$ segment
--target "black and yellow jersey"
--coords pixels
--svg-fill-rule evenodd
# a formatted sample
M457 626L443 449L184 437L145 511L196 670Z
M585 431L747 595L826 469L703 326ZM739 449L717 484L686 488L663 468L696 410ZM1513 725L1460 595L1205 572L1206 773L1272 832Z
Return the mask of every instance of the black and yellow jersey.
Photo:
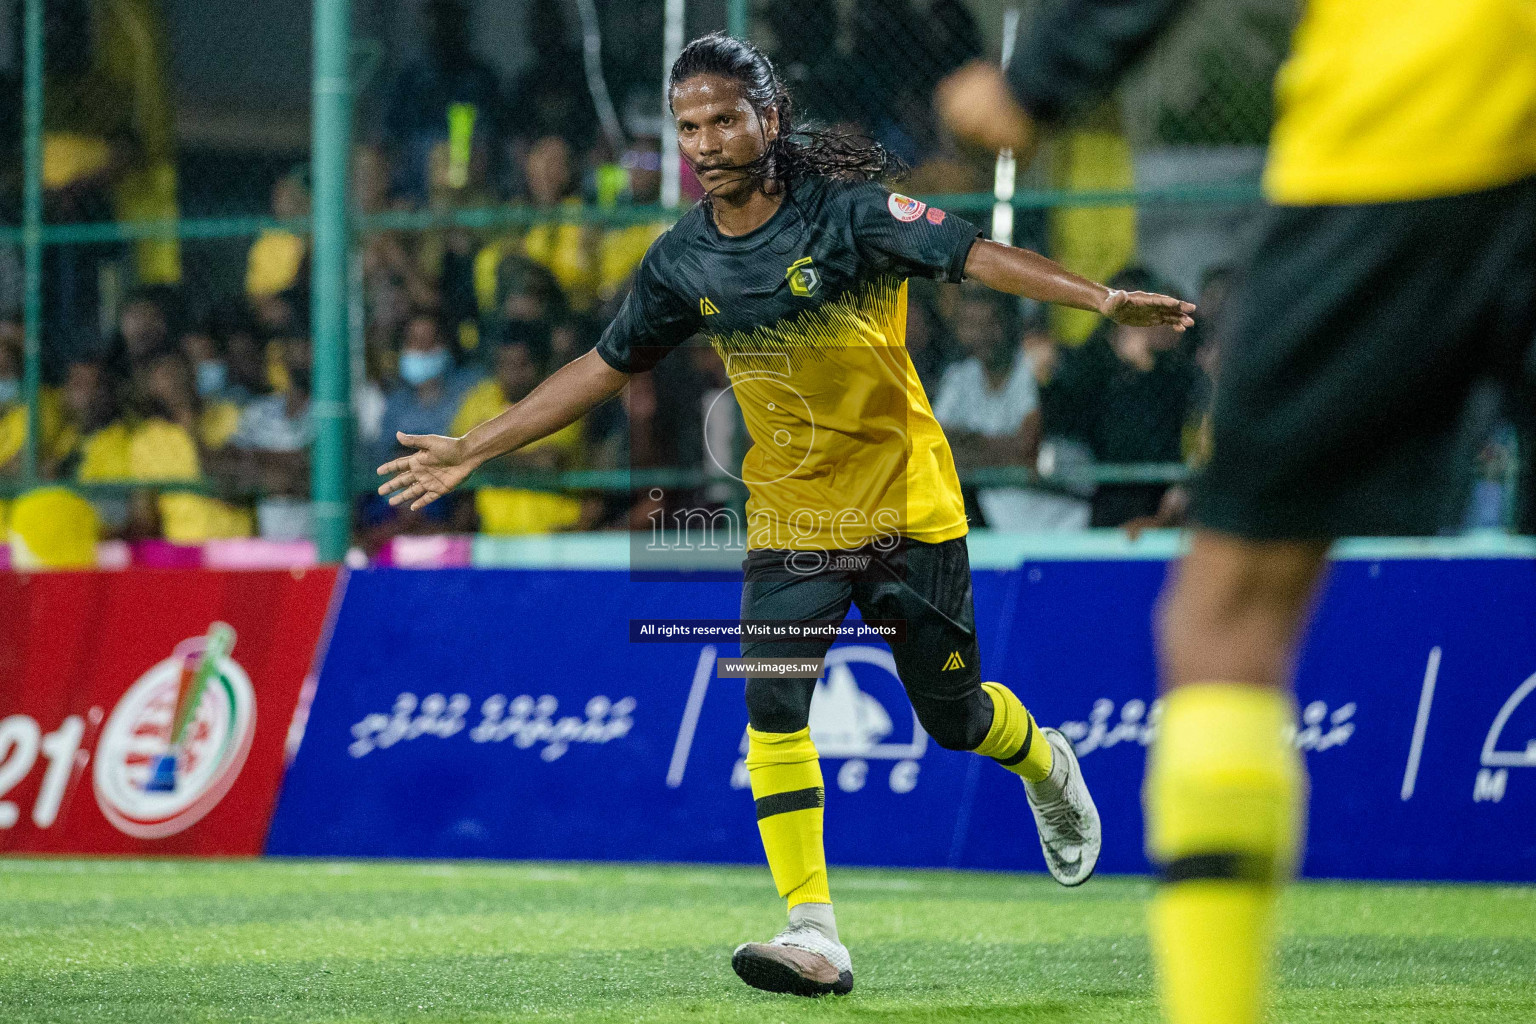
M1307 0L1275 88L1277 113L1265 175L1265 192L1273 202L1291 205L1348 204L1420 199L1483 190L1536 174L1536 0ZM1038 121L1062 121L1102 98L1188 0L1057 0L1021 40L1008 74L1016 97Z
M642 372L695 334L702 334L721 357L753 443L739 473L748 488L746 547L806 550L845 549L896 534L933 543L964 535L968 528L952 455L905 349L907 281L912 275L958 282L978 229L964 220L871 183L812 178L796 183L770 219L749 234L728 237L717 231L707 205L699 204L651 246L638 270L632 290L596 348L602 359L623 372Z

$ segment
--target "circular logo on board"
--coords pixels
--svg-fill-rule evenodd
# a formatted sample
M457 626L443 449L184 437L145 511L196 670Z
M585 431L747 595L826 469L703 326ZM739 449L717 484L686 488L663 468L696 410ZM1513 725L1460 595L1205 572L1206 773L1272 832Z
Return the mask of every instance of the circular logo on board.
M888 210L895 219L902 222L911 222L917 220L924 212L927 207L925 203L897 193L891 193L888 198Z
M206 641L195 637L177 646L175 654L150 668L125 693L106 722L97 745L93 771L94 794L105 817L122 832L136 838L159 839L184 831L212 810L233 785L247 757L254 735L256 712L253 688L243 668L225 653L232 642L215 651L211 666L201 672Z

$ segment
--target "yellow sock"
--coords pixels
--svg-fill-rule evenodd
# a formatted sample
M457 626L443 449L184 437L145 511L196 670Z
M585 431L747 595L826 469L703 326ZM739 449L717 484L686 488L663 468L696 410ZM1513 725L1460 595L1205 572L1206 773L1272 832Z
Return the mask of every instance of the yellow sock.
M994 711L992 724L986 736L974 752L995 759L1004 767L1031 782L1040 782L1048 776L1053 762L1051 747L1041 736L1032 716L1010 690L996 682L982 682L982 687L992 699Z
M769 866L779 894L787 898L790 908L802 903L830 903L823 840L824 789L817 751L810 738L808 727L793 733L763 733L749 727L746 763L757 808L758 824Z
M1150 755L1145 788L1148 853L1163 875L1150 912L1151 939L1166 1016L1172 1024L1255 1024L1260 1019L1276 927L1276 905L1281 885L1294 870L1304 815L1306 780L1300 757L1284 740L1283 727L1294 720L1291 699L1279 691L1239 684L1205 683L1177 689L1165 699L1156 743Z

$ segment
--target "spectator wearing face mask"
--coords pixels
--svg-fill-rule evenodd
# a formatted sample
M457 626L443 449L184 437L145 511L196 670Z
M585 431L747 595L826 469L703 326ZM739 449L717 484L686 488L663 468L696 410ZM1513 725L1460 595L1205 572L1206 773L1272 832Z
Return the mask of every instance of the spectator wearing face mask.
M222 449L239 425L242 405L230 383L228 365L211 331L204 326L183 333L178 342L178 348L192 369L195 394L201 406L198 421L198 438L205 448L215 450Z
M379 441L379 463L393 458L398 446L395 434L446 434L466 395L479 378L472 370L456 367L439 321L431 313L417 312L406 321L397 368L398 384L387 396Z

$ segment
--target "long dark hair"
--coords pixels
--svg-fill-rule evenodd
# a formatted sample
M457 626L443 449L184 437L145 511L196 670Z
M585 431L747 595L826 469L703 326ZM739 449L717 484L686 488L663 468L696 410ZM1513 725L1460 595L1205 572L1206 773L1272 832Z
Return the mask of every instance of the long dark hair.
M737 168L750 177L792 185L800 179L818 176L871 180L899 167L899 163L879 143L865 135L808 123L794 124L792 100L769 59L751 43L717 32L693 40L681 52L671 67L668 84L669 107L671 95L681 83L700 74L713 74L736 81L761 119L769 108L777 109L780 133L754 162Z

